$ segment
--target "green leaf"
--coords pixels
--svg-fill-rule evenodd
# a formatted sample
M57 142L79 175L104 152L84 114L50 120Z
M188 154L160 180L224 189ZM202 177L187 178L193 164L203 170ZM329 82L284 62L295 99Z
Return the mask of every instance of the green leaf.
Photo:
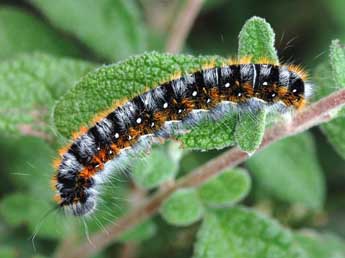
M49 186L51 177L53 174L52 159L56 154L54 150L45 142L41 139L34 137L20 137L13 139L1 139L0 150L5 151L7 156L4 162L6 169L13 184L19 189L28 191L37 197L50 201L52 197L52 192Z
M121 236L120 240L124 242L133 241L139 242L145 240L149 239L152 237L153 237L157 230L156 224L151 220L148 220L140 224L134 228L126 232Z
M201 122L197 127L192 128L188 134L183 135L179 135L177 138L183 142L183 146L189 149L200 150L221 149L228 146L235 145L234 135L236 122L237 122L237 114L227 114L222 120L215 123L206 119Z
M333 40L330 47L330 62L334 79L336 83L336 87L343 88L345 88L345 46L341 45L339 40Z
M239 35L239 48L238 53L239 57L252 57L252 61L255 62L259 61L262 58L266 58L279 64L279 58L278 58L276 49L274 47L275 39L275 35L269 23L266 22L265 19L258 17L251 17L244 25Z
M164 182L174 178L178 170L179 166L179 159L172 158L172 153L169 153L168 146L164 145L165 146L154 146L154 147L149 156L143 159L138 159L136 160L132 169L132 173L135 183L141 187L148 189L153 188L158 186ZM175 149L175 156L177 152L182 152L178 149ZM171 145L171 143L168 144Z
M140 18L140 14L135 2L131 0L119 0L115 1L111 0L100 0L96 1L90 0L61 0L57 1L53 0L30 0L49 20L55 26L75 36L101 57L111 60L121 59L135 53L140 53L146 48L145 44L146 40L143 23Z
M264 135L265 129L266 113L267 113L265 109L260 109L262 110L242 112L239 115L238 123L236 124L235 137L237 143L240 148L244 151L249 153L253 153L260 145L262 141Z
M203 203L210 206L224 206L228 205L233 204L241 200L249 193L251 185L251 180L246 170L240 168L236 168L225 172L217 177L210 180L203 185L198 189L199 195Z
M345 159L345 121L344 117L339 117L331 121L322 125L321 128L324 133L327 137L328 140L332 145L338 154L344 159Z
M318 162L312 137L309 133L305 133L284 139L272 145L268 148L256 154L251 158L246 163L255 177L258 187L258 189L278 199L292 203L297 203L302 204L306 207L313 209L320 209L323 205L325 197L325 184L322 171Z
M244 258L255 258L259 257L272 258L304 258L300 249L295 244L292 234L272 220L248 209L240 208L236 208L212 210L205 214L204 220L201 227L198 232L197 239L194 250L194 258Z
M160 212L162 216L168 223L179 226L186 226L191 224L197 221L202 217L204 210L201 202L198 195L197 191L194 189L182 189L175 192L166 200L165 200L160 209Z
M326 85L322 88L328 87L330 92L335 89L344 88L345 86L345 47L341 46L339 40L333 40L330 49L330 57L331 69L335 85L328 85L333 83L329 79L328 83L325 78L318 81ZM339 155L345 159L345 121L343 116L344 112L344 107L343 110L334 115L338 115L340 116L331 121L325 124L321 125L321 129L327 137L329 141L332 145ZM329 72L327 69L324 73Z
M60 239L71 229L65 226L58 226L58 221L64 220L63 216L58 216L58 214L51 214L43 219L43 215L47 212L53 208L46 200L42 200L36 197L31 196L27 194L17 192L17 193L7 195L6 197L1 200L0 205L0 213L8 224L15 227L23 224L27 224L33 234L36 233L40 236L49 238Z
M330 234L319 234L315 232L311 231L309 232L304 232L296 234L296 239L300 245L305 251L307 253L309 258L345 258L345 241L337 236Z
M317 85L317 91L316 89L313 96L315 100L317 100L321 99L321 98L329 95L337 89L333 86L334 82L332 75L332 72L331 67L329 63L322 63L316 67L313 73L312 81Z
M0 113L0 130L4 130L8 133L16 133L24 131L28 131L28 126L33 131L41 132L50 129L47 125L50 117L49 110L53 105L56 98L66 91L66 89L70 88L77 79L91 69L94 66L88 63L67 58L59 58L44 54L35 53L37 54L22 55L10 60L0 63L0 89L1 93L0 100L1 104Z
M254 16L245 23L239 35L239 47L238 54L239 58L247 57L251 57L253 62L257 62L263 58L270 60L276 63L279 63L277 52L274 46L275 40L275 35L269 23L268 23L262 18ZM266 109L259 110L240 113L239 123L236 126L235 136L236 142L242 150L251 153L257 149L261 143L264 134L266 121Z
M17 257L16 252L16 250L12 247L5 246L1 245L0 248L0 257L7 258L15 258Z
M23 52L43 51L49 53L63 56L67 55L72 56L79 56L81 53L78 48L58 34L46 24L30 14L22 10L9 7L0 7L0 59L8 58Z

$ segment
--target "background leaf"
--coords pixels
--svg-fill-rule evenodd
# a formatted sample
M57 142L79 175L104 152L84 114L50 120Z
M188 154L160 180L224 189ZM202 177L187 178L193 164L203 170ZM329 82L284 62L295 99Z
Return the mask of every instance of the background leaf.
M24 52L43 51L53 54L63 56L79 56L81 52L72 42L56 32L46 24L38 19L38 18L22 10L10 7L0 7L0 57L2 60Z
M303 232L296 234L296 239L300 245L305 251L308 255L309 258L341 258L345 257L345 244L344 240L334 235L330 234L319 234L313 231L309 232Z
M67 58L59 58L44 54L37 53L33 54L22 55L10 60L0 63L0 90L2 93L0 97L1 106L0 109L0 130L4 130L8 133L15 133L22 130L27 126L31 126L38 131L43 131L47 130L48 126L49 111L53 104L56 98L66 91L66 89L70 88L77 79L93 67L90 63Z
M243 258L241 257L252 258L262 257L271 258L290 258L304 257L300 249L295 244L291 233L287 230L283 228L274 221L250 210L236 207L228 209L214 210L207 212L197 236L197 241L194 248L194 258L211 258L215 257L220 258Z
M63 0L58 1L50 0L30 0L50 21L55 26L75 36L100 56L108 60L116 60L121 59L130 55L144 51L146 43L144 28L135 2L131 0L119 0L115 1L109 0L101 0L97 1L89 0L73 0L75 1Z
M124 242L133 241L139 242L145 240L149 239L156 233L157 227L156 229L156 224L151 220L147 220L129 231L124 233L121 237L120 240Z
M17 227L22 224L25 224L29 227L31 234L29 232L27 237L30 238L38 229L37 234L41 236L49 238L58 239L72 229L66 225L61 224L61 219L62 221L64 217L52 214L43 219L43 215L53 207L44 199L35 198L27 194L21 193L16 193L14 194L7 195L7 197L1 200L0 207L0 213L4 218L7 223L14 227ZM17 212L19 211L26 211L24 212Z
M56 152L43 140L36 137L26 136L12 139L1 138L0 150L6 150L6 154L5 159L2 163L3 165L9 173L9 178L13 186L15 186L23 191L29 192L42 200L51 201L52 195L51 189L49 188L51 176L53 175L52 159L56 156Z
M326 135L328 140L332 145L339 155L345 159L345 121L344 117L340 117L335 119L328 123L324 124L321 126L322 130L325 134Z
M278 199L292 203L298 203L302 204L306 207L314 209L321 209L323 205L325 197L325 190L323 174L318 162L315 152L312 136L308 133L305 133L284 139L272 145L268 148L254 155L246 163L255 177L255 181L259 189Z
M149 156L143 159L138 159L134 161L134 165L132 169L132 175L135 182L139 186L147 189L159 186L161 184L166 181L174 178L178 170L179 166L179 158L175 158L171 155L175 155L182 156L175 152L181 152L181 150L176 148L174 149L174 153L169 152L169 148L168 144L161 146L154 146Z
M165 200L160 209L160 213L165 220L169 223L175 225L182 226L186 226L191 224L197 221L202 217L204 209L198 195L197 191L194 189L182 189L175 192L166 200Z
M249 193L251 185L251 179L246 170L240 168L236 168L225 172L215 178L212 179L207 182L198 189L198 193L202 201L205 205L216 206L224 206L236 203L245 197Z
M14 248L12 247L4 246L0 246L0 257L12 258L16 258L16 252Z

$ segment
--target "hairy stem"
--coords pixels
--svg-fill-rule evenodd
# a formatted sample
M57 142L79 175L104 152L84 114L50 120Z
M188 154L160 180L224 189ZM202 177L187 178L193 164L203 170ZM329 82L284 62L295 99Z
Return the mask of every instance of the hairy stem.
M237 148L233 148L212 160L171 184L170 184L156 192L153 196L134 209L117 220L116 224L112 224L107 227L107 233L102 232L96 233L90 237L92 244L86 242L82 244L63 257L64 258L85 258L90 257L111 243L115 241L126 231L141 223L156 213L163 201L169 197L171 193L178 189L186 187L195 187L205 182L214 176L218 175L226 169L234 167L238 165L250 157L248 154L242 151ZM307 107L302 111L297 113L291 121L281 123L267 130L265 134L261 145L258 151L263 149L269 145L285 137L299 133L312 127L331 120L332 118L331 113L335 110L345 105L345 90L340 90Z
M166 51L174 54L180 52L192 26L198 14L201 9L203 2L203 0L188 0L186 4L177 16L173 25L167 41L166 47Z

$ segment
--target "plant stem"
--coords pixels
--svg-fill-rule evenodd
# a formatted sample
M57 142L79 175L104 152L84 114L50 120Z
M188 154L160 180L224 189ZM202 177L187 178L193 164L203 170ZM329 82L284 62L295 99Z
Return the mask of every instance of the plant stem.
M134 209L117 220L115 224L112 224L107 227L107 233L103 232L96 233L90 237L92 245L87 242L83 243L68 254L62 258L85 258L90 257L111 243L115 241L126 231L141 223L155 214L158 210L163 201L169 197L171 193L178 189L188 187L195 187L200 185L214 176L218 175L226 169L234 167L238 165L250 157L248 154L236 148L233 148L202 166L194 170L190 173L173 183L158 191L150 198ZM307 107L302 111L295 114L291 121L281 123L267 130L258 151L279 140L288 136L296 134L315 126L331 120L332 118L331 113L336 110L345 105L345 89L336 92Z
M203 0L188 0L186 4L183 8L179 13L175 19L175 21L172 26L171 32L169 33L169 37L167 41L166 47L166 51L175 54L180 52L192 26L198 14L201 9L203 2Z

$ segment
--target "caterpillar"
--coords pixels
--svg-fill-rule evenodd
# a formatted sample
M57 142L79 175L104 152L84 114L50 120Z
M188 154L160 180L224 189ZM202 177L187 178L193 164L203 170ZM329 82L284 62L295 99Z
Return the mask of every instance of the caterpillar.
M187 125L192 126L198 124L206 115L219 119L227 112L233 112L231 108L223 107L235 107L240 110L253 105L264 107L277 107L282 110L302 108L311 94L312 86L307 81L307 75L299 66L289 65L281 65L266 61L255 63L242 61L220 65L209 64L201 69L188 74L178 75L154 88L123 102L103 116L91 127L80 131L71 144L59 151L60 158L55 161L56 173L53 177L52 184L56 193L54 198L58 205L68 213L77 216L90 215L96 208L100 187L107 179L114 168L119 168L128 153L144 149L158 139L170 137L177 125L183 126Z

